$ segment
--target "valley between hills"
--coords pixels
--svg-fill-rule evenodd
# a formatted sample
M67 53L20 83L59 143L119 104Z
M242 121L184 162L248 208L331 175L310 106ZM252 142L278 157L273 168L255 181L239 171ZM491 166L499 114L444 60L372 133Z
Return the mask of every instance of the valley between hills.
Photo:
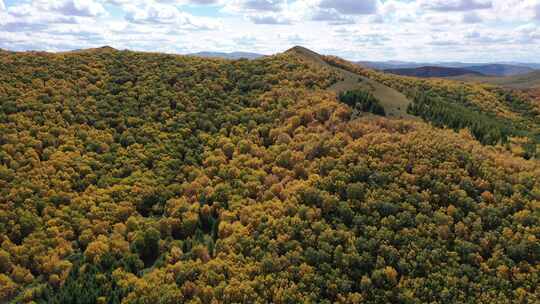
M240 53L229 59L207 58L206 53L185 56L101 48L59 53L0 51L0 303L538 303L540 299L540 97L533 72L509 76L460 75L450 78L397 75L299 47L272 56Z

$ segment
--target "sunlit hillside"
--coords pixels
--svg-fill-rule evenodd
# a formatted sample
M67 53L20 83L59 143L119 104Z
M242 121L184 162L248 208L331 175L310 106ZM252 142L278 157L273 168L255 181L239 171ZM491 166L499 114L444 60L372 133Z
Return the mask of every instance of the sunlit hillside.
M253 60L229 60L102 49L54 54L0 52L0 303L539 303L540 262L540 164L537 157L539 114L532 97L496 87L442 80L395 76L358 67L339 58L322 56L302 48Z

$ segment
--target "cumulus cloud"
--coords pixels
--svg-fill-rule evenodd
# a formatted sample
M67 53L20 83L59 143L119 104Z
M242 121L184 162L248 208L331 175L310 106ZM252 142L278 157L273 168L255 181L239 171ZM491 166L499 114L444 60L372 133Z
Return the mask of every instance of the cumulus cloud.
M255 46L258 42L258 41L257 37L253 36L245 35L247 36L242 36L233 38L233 42L234 41L236 45L243 46L251 47Z
M234 1L229 1L228 6L230 9L238 11L247 11L268 12L276 12L281 11L286 4L287 1L283 0L232 0Z
M88 0L64 0L60 1L56 0L48 1L38 0L30 3L25 3L14 5L8 8L8 12L12 15L17 16L48 16L52 15L56 16L79 17L97 17L107 14L102 4L96 1Z
M102 4L96 1L92 0L54 0L50 1L36 1L37 7L44 9L48 11L55 12L61 14L70 16L93 17L104 14L106 12Z
M530 21L535 19L535 5L540 4L540 0L493 0L493 9L489 11L491 15L489 19L496 22L503 24L513 22L518 23L522 23Z
M125 19L131 23L147 25L151 26L155 25L168 26L174 26L176 30L182 29L201 30L206 30L215 29L219 26L218 22L209 19L197 18L189 14L182 11L173 5L154 3L149 3L139 6L127 5L125 8Z
M250 19L253 23L257 24L284 25L291 24L291 20L285 19L278 16L272 15L255 15L250 17Z
M513 59L516 54L533 61L540 60L536 51L540 46L540 0L242 0L32 0L10 1L0 0L0 48L19 50L30 49L61 50L109 45L122 49L174 52L193 52L205 50L228 51L251 51L268 54L284 50L295 44L306 45L318 51L346 56L350 59L370 59L379 60L392 59L415 60L421 54L423 60L482 60L482 58ZM501 44L505 44L505 48L497 48Z
M49 7L47 3L37 1L30 4L22 4L8 7L5 14L0 22L0 30L11 32L25 32L36 33L59 24L76 24L78 21L77 16L67 15L60 11L55 10L53 7Z
M139 5L150 4L153 2L164 4L187 5L185 4L198 5L216 5L221 4L225 0L149 0L151 1L145 0L103 0L107 3L120 6L129 5Z
M323 10L321 9L316 11L313 15L311 20L316 21L325 21L333 25L351 24L354 23L354 20L348 17L338 13L337 11L333 10Z
M473 24L480 23L483 21L481 17L475 12L468 12L463 15L463 22L469 24Z
M287 42L291 44L292 45L299 45L307 43L305 42L307 41L300 36L301 35L295 34L293 35L288 35L286 38Z
M364 0L360 1L356 0L322 0L320 3L320 7L326 9L333 9L342 14L351 15L366 15L373 14L377 12L378 4L378 0Z
M438 39L434 39L427 44L438 47L443 47L456 46L460 44L460 42L456 40Z
M168 5L163 5L155 3L151 3L151 4L140 7L135 6L131 6L126 8L126 19L131 22L138 23L156 23L161 24L180 23L187 22L187 16L179 11L176 7Z
M366 35L361 35L357 37L355 37L355 42L363 44L375 45L376 46L381 46L385 44L385 42L391 41L391 39L387 37L381 35L375 34L364 34Z
M241 16L246 20L258 25L291 25L296 23L296 22L304 20L304 16L309 10L309 2L313 0L295 1L295 2L284 0L235 0L231 1L227 1L222 11L239 16Z
M505 35L501 35L490 31L486 31L481 33L477 31L472 31L464 35L465 39L467 39L468 43L473 43L486 46L491 44L498 45L512 43L512 39L511 39Z
M438 11L446 12L453 11L467 11L485 9L489 9L493 7L493 4L491 0L426 0L422 2L422 6L427 9Z
M191 4L202 5L212 5L219 4L220 2L220 0L193 0L188 2Z

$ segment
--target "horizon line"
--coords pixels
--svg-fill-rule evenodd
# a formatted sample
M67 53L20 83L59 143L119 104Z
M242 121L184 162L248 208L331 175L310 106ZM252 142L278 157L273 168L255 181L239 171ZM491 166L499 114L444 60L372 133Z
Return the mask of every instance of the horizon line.
M43 50L37 49L15 50L0 48L0 51L4 51L18 53L32 52L39 53L44 53L57 54L100 49L109 48L118 51L125 51L145 53L176 55L187 56L192 55L196 55L199 53L219 53L223 54L246 53L263 56L271 56L283 53L292 48L299 46L307 48L301 45L296 45L286 49L286 50L269 54L265 54L254 51L246 51L242 50L234 51L208 50L204 50L189 52L169 52L159 51L141 50L125 48L117 48L107 45L93 47L69 49L70 50ZM540 61L520 61L516 60L496 61L478 61L478 62L454 60L448 59L449 60L442 59L438 61L414 61L398 59L386 59L382 60L364 59L361 60L357 59L352 59L334 54L314 51L315 52L322 55L330 55L339 57L351 62L362 62L381 63L398 62L402 63L429 64L440 64L451 63L472 64L536 64L540 65Z

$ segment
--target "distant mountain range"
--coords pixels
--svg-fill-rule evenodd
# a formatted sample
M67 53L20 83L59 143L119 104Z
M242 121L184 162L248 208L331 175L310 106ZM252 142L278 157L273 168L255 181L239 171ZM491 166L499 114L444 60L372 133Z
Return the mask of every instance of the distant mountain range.
M536 69L540 69L540 64L516 63L509 64L507 63L481 64L453 62L433 63L422 63L395 61L376 62L362 61L356 63L371 68L386 71L396 74L421 77L439 77L456 76L468 74L474 74L479 73L486 76L510 76L531 73ZM445 69L435 69L436 67ZM425 74L430 76L421 76Z
M256 53L244 52L232 52L228 53L224 52L196 52L198 53L187 54L190 56L195 56L209 58L215 58L232 59L236 60L237 59L256 59L262 57L266 56L265 55Z
M449 78L456 80L477 82L484 83L488 83L504 87L516 89L528 89L533 88L540 89L540 70L534 70L536 71L527 74L523 74L517 75L500 77L486 76L471 75L471 74L451 77Z
M370 68L380 70L387 70L392 73L397 74L420 77L453 77L462 75L483 76L510 76L530 73L540 69L540 63L503 62L491 63L487 64L479 63L447 62L426 63L418 62L397 61L394 60L390 61L359 61L354 63ZM238 59L244 58L251 60L266 56L262 54L250 52L223 52L201 51L203 52L192 53L187 55L209 58ZM408 70L422 68L419 70Z
M463 67L465 69L473 71L489 76L509 76L527 74L536 70L530 67L512 65L504 64L488 64L486 65L473 66Z
M458 68L443 67L433 66L425 66L423 67L413 68L393 69L389 69L383 70L386 72L399 75L408 76L427 78L434 77L452 77L465 75L482 76L486 76L479 72L473 71L468 69Z

